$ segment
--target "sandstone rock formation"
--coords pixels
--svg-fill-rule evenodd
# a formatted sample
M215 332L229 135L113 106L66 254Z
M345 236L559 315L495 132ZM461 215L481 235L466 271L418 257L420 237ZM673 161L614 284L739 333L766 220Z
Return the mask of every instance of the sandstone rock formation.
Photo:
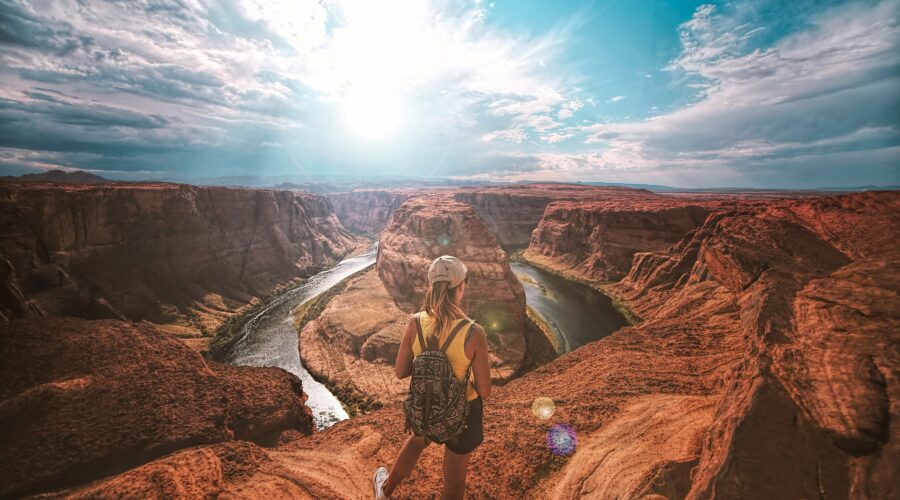
M370 190L356 189L349 192L337 193L331 193L326 196L334 207L335 213L343 225L348 229L369 235L377 236L389 222L393 213L405 200L414 195L415 191L407 189L381 190Z
M531 240L532 233L544 216L545 209L552 201L577 200L587 201L661 199L661 197L645 190L616 187L605 187L552 183L554 184L525 184L496 187L484 187L462 188L453 193L456 199L472 206L505 249L526 247Z
M346 399L350 398L364 404L367 399L380 405L399 400L406 395L409 385L408 380L397 380L394 371L394 363L409 315L397 307L373 268L349 280L345 289L331 299L318 317L307 323L300 333L300 351L304 366L319 379L324 380Z
M294 375L276 368L234 367L205 362L194 350L152 328L113 320L90 321L71 318L17 320L0 324L0 377L3 381L0 397L0 496L25 494L86 481L126 470L185 447L239 439L271 444L288 428L309 435L315 426L310 411L305 405L300 382Z
M491 352L491 364L493 376L497 381L505 381L512 377L522 364L526 351L525 328L526 322L524 289L510 269L506 254L498 245L497 241L475 212L471 206L457 201L447 194L433 194L407 200L395 213L391 223L381 234L376 269L378 274L388 291L401 308L410 313L418 310L427 288L427 269L433 259L444 254L454 255L465 263L469 271L469 280L463 308L485 328Z
M690 291L708 283L725 289L716 295L730 299L740 321L725 333L739 340L735 361L719 365L721 391L697 461L689 496L703 498L711 496L796 497L885 498L899 494L887 471L898 466L900 454L895 440L900 352L897 264L900 255L890 241L900 228L900 195L893 193L864 193L850 196L778 202L763 208L727 212L711 216L704 225L668 252L637 255L631 274L612 289L650 318L670 317L685 325L696 320L691 311L671 310L672 297L690 297L695 308L712 302ZM712 318L702 323L707 333L722 320ZM654 328L651 321L639 328Z
M339 259L360 242L344 230L324 198L297 192L219 188L169 184L52 185L28 183L5 183L0 187L0 320L33 316L74 316L88 318L116 318L211 330L226 316L255 298L267 295L274 286L308 274Z
M604 281L615 281L622 278L630 269L633 255L637 252L656 251L665 249L677 242L688 232L702 224L709 212L707 208L674 199L648 197L638 202L630 201L571 202L567 201L554 202L548 206L540 223L533 233L525 257L529 260L555 270L574 273L589 280Z
M508 248L524 247L528 245L532 232L540 221L546 207L553 199L552 194L536 192L532 189L510 189L502 190L473 189L461 190L454 195L457 200L471 205L498 240L501 245Z

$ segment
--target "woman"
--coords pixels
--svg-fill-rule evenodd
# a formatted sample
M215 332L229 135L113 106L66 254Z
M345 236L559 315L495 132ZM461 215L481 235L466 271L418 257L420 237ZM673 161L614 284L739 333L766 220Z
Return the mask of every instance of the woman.
M491 386L488 359L488 348L484 330L480 325L474 324L469 335L460 334L454 337L446 352L455 376L462 381L470 365L474 379L470 378L467 390L467 399L470 405L466 426L462 433L444 444L443 481L442 499L462 498L465 490L466 476L470 453L483 441L482 426L483 401L490 396ZM466 267L460 260L451 256L441 256L433 261L428 270L429 285L421 311L412 316L406 328L396 360L395 371L398 378L403 379L412 374L413 360L423 350L417 337L416 320L420 321L424 336L435 336L438 341L436 345L441 345L459 321L471 321L460 307L468 279ZM430 443L425 438L414 434L406 440L390 472L384 467L377 467L373 480L377 499L388 498L403 479L407 477L413 469L421 453Z

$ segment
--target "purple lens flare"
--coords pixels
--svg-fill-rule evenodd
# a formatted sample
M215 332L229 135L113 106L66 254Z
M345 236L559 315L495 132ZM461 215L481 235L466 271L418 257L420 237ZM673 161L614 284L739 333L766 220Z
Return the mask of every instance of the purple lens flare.
M568 456L575 452L577 445L577 436L573 426L566 424L555 424L547 431L547 445L551 452L558 456Z

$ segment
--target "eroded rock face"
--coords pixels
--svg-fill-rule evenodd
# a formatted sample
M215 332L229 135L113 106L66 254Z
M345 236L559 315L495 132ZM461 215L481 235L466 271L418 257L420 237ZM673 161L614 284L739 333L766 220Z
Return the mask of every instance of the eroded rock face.
M408 198L415 195L413 190L406 189L399 189L395 190L355 190L343 193L331 193L326 196L334 207L336 215L346 228L369 235L377 235L387 226L394 211Z
M890 235L900 231L898 194L880 193L821 199L731 204L711 215L672 247L653 253L638 253L626 279L606 288L645 318L643 322L567 354L497 389L485 409L485 443L476 451L469 474L469 490L487 497L574 497L763 498L786 497L888 498L898 494L891 472L900 462L896 439L898 351L896 249L883 244L884 236L874 234L868 246L865 232L825 224L841 220L841 211L860 228L876 227ZM284 448L296 460L339 461L345 471L362 462L361 469L391 459L402 443L402 413L397 405ZM396 492L417 498L440 488L440 452L424 453L420 468ZM570 458L554 458L545 446L546 431L556 422L570 423L578 434L578 448ZM536 396L553 397L558 409L552 420L544 423L531 416L530 405ZM377 440L378 452L347 452L338 443ZM348 474L340 474L350 492L365 486Z
M409 381L397 379L394 370L394 363L409 315L398 308L374 269L369 269L360 276L350 279L343 291L332 298L318 317L304 325L300 335L300 351L304 366L319 379L327 380L331 387L341 387L338 392L348 395L359 401L371 400L380 405L404 399L408 391Z
M455 194L456 199L472 206L485 223L496 236L502 246L511 248L528 246L532 232L542 217L546 207L553 199L550 195L546 194L513 191L499 192L477 189L463 190Z
M648 196L646 200L633 201L569 202L554 202L548 206L540 223L533 233L525 257L546 267L560 271L569 271L589 280L604 281L616 281L625 276L631 267L633 255L638 252L657 251L665 249L677 242L691 230L701 225L710 212L707 208L672 199L659 200Z
M712 422L705 434L689 497L732 496L775 497L889 497L898 493L887 471L900 463L892 415L897 415L900 396L896 383L900 354L894 346L898 345L897 275L897 249L886 244L884 235L900 232L900 195L893 193L865 193L850 196L783 201L760 207L717 214L672 249L658 254L638 254L629 276L611 289L653 318L664 314L685 323L694 320L688 310L680 313L667 306L673 298L705 283L715 283L729 291L741 322L730 336L743 335L737 359L720 366L722 391ZM704 303L694 298L695 307Z
M262 497L277 498L278 487L274 480L267 484L257 480L250 485L245 483L273 462L263 449L251 443L242 441L233 441L217 445L196 447L176 452L113 477L101 479L91 484L55 492L48 496L78 499L103 498L212 498L229 494L241 497Z
M338 260L359 242L344 230L325 198L296 192L218 188L168 184L43 185L6 182L0 188L0 319L35 316L66 316L144 320L162 325L171 324L211 330L226 316L254 299L268 294L274 286L311 273Z
M273 444L284 430L292 429L309 435L315 427L310 411L305 405L300 382L294 375L277 368L234 367L205 362L201 356L181 342L151 328L113 320L92 321L70 318L18 320L0 324L0 377L4 382L0 391L0 489L0 496L17 495L78 483L125 470L186 447L239 439Z
M455 255L466 264L470 277L464 300L464 308L470 316L484 326L490 346L493 377L499 381L507 380L514 375L523 361L526 345L524 332L526 323L524 290L509 267L507 255L498 245L497 240L481 220L470 205L458 202L447 194L433 194L410 199L396 211L390 226L381 233L376 269L387 290L406 312L417 311L427 289L427 269L433 259L444 254Z
M566 184L524 184L498 187L484 187L462 188L453 193L455 198L472 206L504 248L522 248L528 246L533 232L544 216L547 205L554 201L574 200L589 201L648 199L655 199L661 197L645 190L616 187L604 187Z

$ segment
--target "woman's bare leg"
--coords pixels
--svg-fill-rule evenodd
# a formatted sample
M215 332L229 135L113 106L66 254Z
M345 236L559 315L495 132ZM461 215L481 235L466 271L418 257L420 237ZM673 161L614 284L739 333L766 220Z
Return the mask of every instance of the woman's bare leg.
M464 495L466 486L466 478L470 454L465 454L461 455L453 452L448 447L445 451L443 466L443 473L444 479L441 500L449 500L462 499Z
M405 442L395 462L383 487L384 494L389 497L397 486L411 473L421 453L429 444L423 437L412 435Z

